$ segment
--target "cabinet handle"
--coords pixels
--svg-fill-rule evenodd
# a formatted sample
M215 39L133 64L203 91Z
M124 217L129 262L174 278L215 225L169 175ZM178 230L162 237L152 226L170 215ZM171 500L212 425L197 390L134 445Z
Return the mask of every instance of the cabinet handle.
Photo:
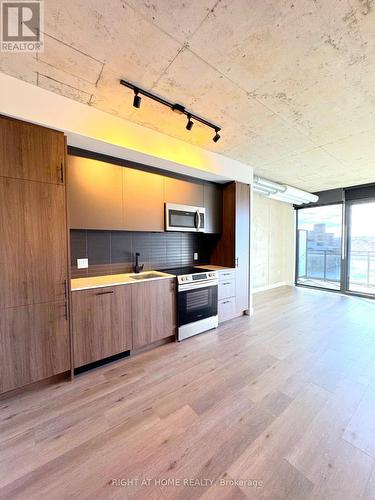
M64 288L65 306L65 319L68 320L68 285L67 279L65 279L64 282Z
M222 283L222 286L226 285L230 285L232 283L228 282L225 282L227 283Z
M225 300L222 304L230 303L230 302L228 299L226 302Z
M235 267L238 268L239 263L239 259L237 256L235 259Z
M109 294L113 294L115 292L113 291L107 291L103 292L99 292L95 294L96 296Z
M65 183L64 182L64 174L63 163L61 162L59 167L57 168L58 170L61 184Z

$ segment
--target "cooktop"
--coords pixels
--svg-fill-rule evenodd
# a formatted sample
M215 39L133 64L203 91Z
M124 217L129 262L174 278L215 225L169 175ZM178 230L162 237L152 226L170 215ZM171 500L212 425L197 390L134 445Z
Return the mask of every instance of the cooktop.
M163 269L162 272L178 276L188 275L192 274L209 272L211 270L191 266L187 266L185 267L180 267L167 269Z

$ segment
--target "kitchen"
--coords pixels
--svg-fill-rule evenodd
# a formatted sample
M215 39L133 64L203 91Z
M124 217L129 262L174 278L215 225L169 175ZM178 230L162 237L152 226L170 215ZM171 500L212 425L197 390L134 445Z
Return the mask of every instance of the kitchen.
M218 183L162 170L142 164L67 146L66 136L61 132L3 116L0 120L1 150L1 219L3 234L1 278L2 338L0 391L4 393L60 376L71 378L90 369L171 342L184 340L203 332L213 333L219 324L247 313L249 309L249 256L250 186L239 182Z

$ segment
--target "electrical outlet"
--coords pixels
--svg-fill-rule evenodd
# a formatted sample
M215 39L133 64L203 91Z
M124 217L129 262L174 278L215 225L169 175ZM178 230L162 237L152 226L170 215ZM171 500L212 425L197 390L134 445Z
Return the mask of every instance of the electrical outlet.
M193 258L194 256L194 260L198 260L198 254L199 253L195 252Z
M88 268L88 259L86 258L82 259L77 259L77 268L79 269L83 269Z

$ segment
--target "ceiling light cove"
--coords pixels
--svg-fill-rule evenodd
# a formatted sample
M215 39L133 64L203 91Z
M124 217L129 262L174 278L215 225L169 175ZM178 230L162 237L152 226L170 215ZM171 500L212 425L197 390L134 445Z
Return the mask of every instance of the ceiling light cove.
M216 143L219 141L220 137L219 132L221 128L205 119L186 110L186 108L182 105L177 103L173 103L165 99L135 85L125 80L121 79L120 84L128 88L132 89L134 93L133 104L134 108L140 108L141 104L141 98L140 94L161 104L167 107L173 111L179 114L186 116L188 120L186 126L186 130L191 131L194 124L193 119L197 122L199 122L215 131L215 134L212 140Z

